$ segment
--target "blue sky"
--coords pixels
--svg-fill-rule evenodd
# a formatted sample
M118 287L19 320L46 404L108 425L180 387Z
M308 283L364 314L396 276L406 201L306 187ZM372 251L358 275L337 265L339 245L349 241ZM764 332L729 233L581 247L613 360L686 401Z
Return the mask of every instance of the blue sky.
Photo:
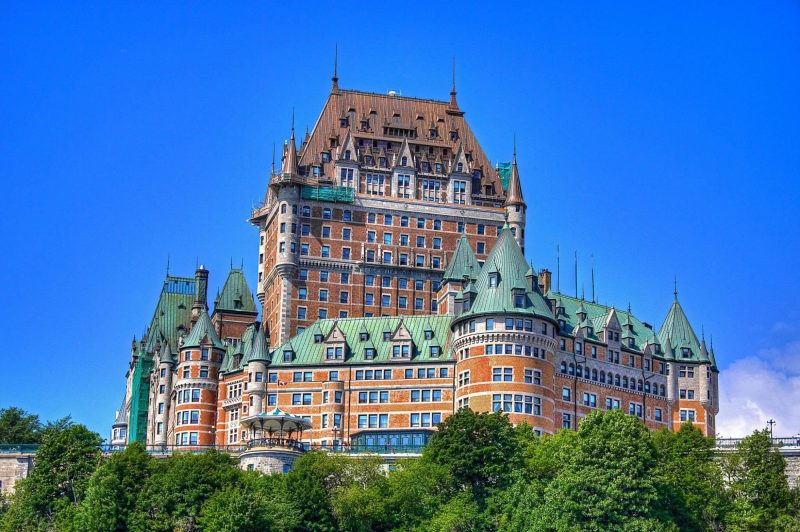
M598 300L632 309L645 320L660 325L671 301L674 275L688 317L713 338L724 385L719 427L726 436L748 431L774 416L781 435L800 430L800 336L799 288L800 108L800 4L788 1L757 3L553 3L453 6L432 2L402 7L380 2L348 10L328 4L292 12L286 3L251 2L225 7L184 2L107 5L5 2L0 9L0 174L5 195L0 223L0 327L7 345L0 361L0 407L18 405L49 419L68 414L105 435L122 397L131 336L140 335L153 310L170 255L172 273L192 275L197 259L211 269L211 287L222 282L231 260L242 262L254 285L258 235L245 219L264 193L272 152L288 135L293 106L299 130L313 124L329 91L334 45L338 42L341 87L447 100L452 56L456 56L458 100L491 161L510 159L514 132L529 215L526 250L537 266L555 268L555 246L562 248L562 290L574 290L571 254L579 250L581 284L589 293L589 256L595 255Z

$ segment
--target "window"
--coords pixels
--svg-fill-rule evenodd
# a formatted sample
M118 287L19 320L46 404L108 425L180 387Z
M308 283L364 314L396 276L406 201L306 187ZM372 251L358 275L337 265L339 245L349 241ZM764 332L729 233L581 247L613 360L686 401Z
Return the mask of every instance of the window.
M331 213L331 209L329 208L324 208L322 212L322 218L328 220L329 220L332 218Z
M590 407L595 408L597 407L597 398L596 394L592 394L585 392L583 394L583 404Z
M563 413L562 416L562 428L566 429L570 429L571 427L571 415L567 413Z
M570 401L571 399L571 391L570 389L565 387L566 388L562 388L562 400L566 401Z
M200 371L200 378L208 378L209 374L209 371L208 366L201 366Z
M660 408L655 408L654 411L654 417L655 421L662 421L662 409Z
M328 290L326 289L320 289L319 292L319 301L326 302L328 301Z
M462 387L470 384L470 371L468 370L460 373L459 372L458 379L458 387Z
M499 368L495 367L497 368L493 368L492 380L495 382L499 382L501 381L508 382L513 381L513 368L507 367L503 368Z

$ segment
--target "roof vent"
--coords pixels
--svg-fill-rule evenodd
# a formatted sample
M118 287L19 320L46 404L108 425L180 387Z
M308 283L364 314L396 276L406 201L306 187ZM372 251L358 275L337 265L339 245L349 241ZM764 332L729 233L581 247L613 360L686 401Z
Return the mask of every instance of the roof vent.
M393 90L389 90L387 94L390 96L396 96L398 95L398 91Z

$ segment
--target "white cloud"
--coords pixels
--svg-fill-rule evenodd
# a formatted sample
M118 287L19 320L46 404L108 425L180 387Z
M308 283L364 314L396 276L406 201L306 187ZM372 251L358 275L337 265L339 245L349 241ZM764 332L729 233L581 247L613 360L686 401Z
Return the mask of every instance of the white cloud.
M800 433L800 341L794 341L781 347L761 350L758 354L738 360L720 374L720 411L717 422L718 437L735 437L746 436L754 430L766 428L766 422L771 418L777 422L774 428L775 436L793 436Z

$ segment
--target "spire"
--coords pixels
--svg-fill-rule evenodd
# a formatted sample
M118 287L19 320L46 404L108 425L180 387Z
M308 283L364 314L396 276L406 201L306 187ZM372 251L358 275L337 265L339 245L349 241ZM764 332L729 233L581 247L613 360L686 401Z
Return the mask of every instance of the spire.
M505 206L526 206L523 196L518 169L516 154L516 140L514 135L514 141L512 167L506 192Z
M452 82L450 96L450 102L449 107L456 110L459 108L456 98L457 91L456 93L455 78L455 57L453 57L452 70Z
M291 135L281 171L283 179L290 179L296 175L297 163L297 152L295 140L294 121L294 108L292 111Z
M443 275L442 280L446 282L449 281L461 281L467 278L474 280L477 278L480 268L476 258L467 238L463 233L457 243L456 248L450 261Z
M674 279L674 301L678 301L677 279L677 276L675 276Z
M339 81L338 74L338 42L335 45L335 51L334 66L332 80L332 92L339 92L338 79Z

